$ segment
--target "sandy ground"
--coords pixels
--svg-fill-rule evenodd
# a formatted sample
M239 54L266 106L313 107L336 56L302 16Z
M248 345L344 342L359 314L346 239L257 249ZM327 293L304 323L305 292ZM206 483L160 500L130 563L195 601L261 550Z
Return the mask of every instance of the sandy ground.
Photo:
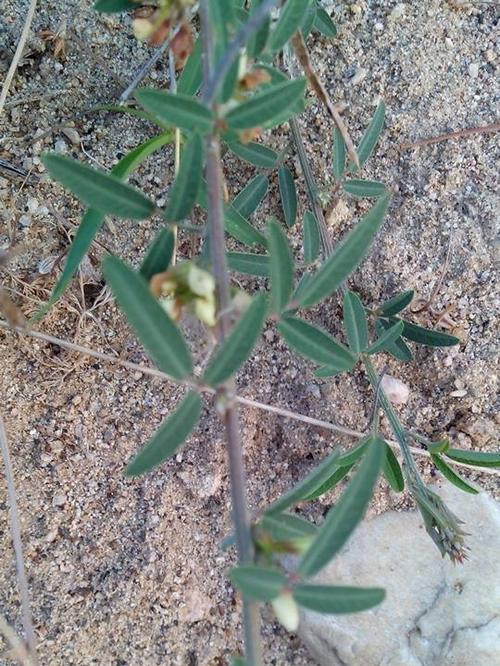
M177 458L144 480L124 480L122 467L179 399L180 390L148 377L80 357L59 348L0 330L0 400L9 435L42 665L225 665L238 646L239 607L224 573L233 560L218 545L229 529L229 492L222 429L207 407L201 426ZM403 151L401 144L459 129L495 123L496 9L485 3L460 11L444 0L330 3L340 34L333 42L317 39L312 48L316 64L336 102L346 102L345 118L356 140L382 95L388 107L387 128L366 175L386 181L394 193L387 222L368 259L349 283L370 303L404 288L414 288L420 297L430 297L449 252L449 263L433 308L439 313L447 310L464 344L452 350L418 350L415 362L404 366L388 361L391 372L410 384L411 398L400 414L405 423L431 436L449 435L457 446L487 449L495 446L496 363L494 354L498 295L495 291L496 136L484 134ZM155 130L139 121L106 113L67 118L99 102L113 102L150 51L133 40L127 18L95 16L88 1L41 2L22 66L12 88L0 129L0 157L42 176L42 180L23 184L0 173L0 248L17 247L17 253L3 276L6 287L28 315L49 295L81 212L78 202L44 176L39 157L42 150L55 149L108 166ZM309 364L293 356L269 326L258 349L238 378L240 394L357 428L364 428L371 406L367 382L360 372L339 379L315 380ZM159 223L116 221L103 231L73 287L40 326L43 331L141 363L147 359L112 303L99 301L102 285L98 267L105 247L137 263L158 228ZM353 444L329 433L246 408L241 414L251 507L263 506L301 476L335 445ZM4 483L0 485L0 611L19 630L20 620ZM314 169L326 200L332 184L329 122L316 104L302 121ZM297 638L288 636L264 610L267 664L313 664ZM27 1L5 0L0 27L0 72L5 73L24 19ZM138 170L132 181L161 199L172 176L171 151L167 149ZM340 236L362 209L354 200L344 199L331 214L332 235ZM411 507L411 501L380 486L370 512ZM66 59L60 63L39 36L42 30L66 30ZM313 314L315 321L339 333L339 307L335 299ZM253 173L235 160L227 163L228 186L234 194ZM276 175L271 174L272 190L255 221L262 226L268 213L277 212ZM308 516L319 520L335 496L331 494L306 510ZM191 324L185 328L200 361L205 351L198 330ZM153 71L151 83L165 86L167 70L164 61ZM494 477L470 473L469 477L495 492ZM288 139L286 126L268 141L278 147ZM414 315L420 323L435 323L439 315ZM298 257L302 241L297 227L292 239ZM0 665L11 664L0 641ZM187 241L180 250L187 257L191 248Z

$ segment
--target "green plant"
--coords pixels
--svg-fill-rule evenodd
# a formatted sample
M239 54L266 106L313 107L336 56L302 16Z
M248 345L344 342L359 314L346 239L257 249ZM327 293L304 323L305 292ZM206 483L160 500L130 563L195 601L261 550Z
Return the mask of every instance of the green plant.
M199 422L203 395L215 395L215 406L226 427L238 564L229 575L244 597L245 656L248 664L261 664L257 603L270 602L282 623L292 631L297 627L299 606L325 613L357 612L382 602L384 590L318 586L308 582L344 545L364 514L381 473L395 491L402 491L406 483L423 516L428 531L442 553L459 562L466 554L460 522L423 482L409 446L409 438L422 438L405 430L380 385L380 377L372 361L373 355L386 352L405 362L413 358L407 341L434 346L458 345L458 338L418 326L401 316L414 294L408 290L375 307L366 305L344 284L367 254L389 208L389 193L384 184L360 178L360 170L375 148L385 120L382 102L356 149L310 65L304 41L314 27L332 38L336 29L316 0L286 0L274 24L268 17L277 0L202 0L199 7L200 35L178 81L176 93L143 88L135 93L142 117L159 125L162 133L129 153L109 174L56 154L43 158L49 173L89 206L74 240L62 275L44 312L59 298L108 214L137 220L158 216L166 222L137 271L115 257L106 257L102 271L121 309L157 367L187 389L186 397L126 468L129 475L144 474L174 454ZM252 352L266 321L273 324L292 350L317 364L316 375L327 378L362 366L375 392L371 432L346 454L330 454L304 480L251 520L247 508L234 377ZM307 171L295 119L307 106L304 96L307 80L334 120L333 170L336 180L336 192L376 200L367 213L333 249L322 222L316 186ZM229 204L223 200L222 150L228 150L263 171L277 169L285 226L273 219L259 230L248 220L266 195L269 181L261 172ZM297 191L285 158L256 140L262 133L289 120L311 197L311 209L303 219L304 265L297 265L284 231L297 223ZM166 143L178 140L182 134L182 154L166 208L159 208L146 195L123 181L134 167ZM218 344L202 376L195 375L190 350L176 322L189 309L218 337ZM424 442L435 465L449 480L468 492L476 491L449 466L455 461L481 466L499 466L499 455L458 451L445 442ZM319 529L290 511L296 504L318 498L354 470L353 478ZM345 343L305 319L303 313L337 293L342 297ZM181 27L194 3L187 0L163 0L149 32L142 23L141 34L151 36L166 20ZM204 241L201 256L190 262L175 263L176 229L199 233ZM231 290L230 271L269 278L269 292L251 296ZM379 407L384 411L400 446L403 468L379 431ZM293 50L297 55L307 78L289 79L280 66ZM97 0L99 11L122 11L135 6L130 0ZM299 557L296 572L286 573L280 565L282 554L291 552ZM187 221L195 205L207 212L206 225ZM226 252L225 234L244 246L245 251Z

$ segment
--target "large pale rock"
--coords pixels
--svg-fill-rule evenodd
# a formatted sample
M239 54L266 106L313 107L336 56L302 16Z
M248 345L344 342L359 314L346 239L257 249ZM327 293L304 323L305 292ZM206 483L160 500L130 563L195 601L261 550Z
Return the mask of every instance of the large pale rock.
M309 612L302 614L299 633L321 666L492 666L500 663L500 506L484 493L473 496L444 483L436 488L453 512L465 522L464 530L468 532L469 560L462 565L453 565L448 559L444 560L426 533L419 514L389 512L361 525L344 550L319 577L322 583L385 587L387 598L378 608L360 614L329 616Z

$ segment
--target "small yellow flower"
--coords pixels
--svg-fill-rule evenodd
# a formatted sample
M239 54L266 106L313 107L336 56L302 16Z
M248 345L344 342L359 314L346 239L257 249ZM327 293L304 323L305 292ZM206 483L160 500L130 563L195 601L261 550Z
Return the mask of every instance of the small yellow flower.
M285 592L271 602L276 617L283 626L290 632L296 632L299 624L299 612L298 607L290 592Z

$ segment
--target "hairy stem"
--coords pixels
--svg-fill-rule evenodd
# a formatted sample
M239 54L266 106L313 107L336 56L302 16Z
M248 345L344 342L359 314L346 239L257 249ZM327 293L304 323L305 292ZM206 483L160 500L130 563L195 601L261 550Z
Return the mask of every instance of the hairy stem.
M208 230L209 246L216 285L219 316L219 338L221 343L229 332L230 322L230 284L225 245L223 195L223 179L222 175L220 141L218 135L214 133L206 137L206 174L208 194ZM235 393L234 381L230 380L217 391L218 408L222 410L225 425L231 487L232 509L239 564L251 564L254 555L250 519L246 495L246 482L237 405L234 399ZM243 599L243 624L246 661L251 666L260 666L262 662L260 631L260 615L258 605ZM204 83L204 100L210 100L210 84L212 73L212 33L207 3L203 0L200 4L200 13L203 47Z

